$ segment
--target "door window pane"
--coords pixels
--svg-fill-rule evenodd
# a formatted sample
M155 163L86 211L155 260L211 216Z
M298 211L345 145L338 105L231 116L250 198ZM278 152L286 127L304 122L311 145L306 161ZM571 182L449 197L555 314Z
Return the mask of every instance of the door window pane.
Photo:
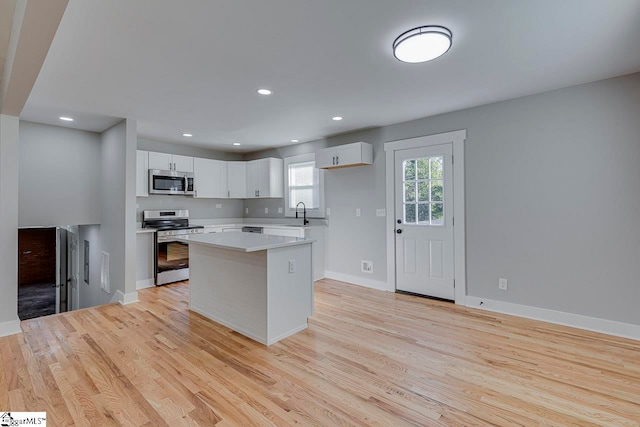
M431 203L431 224L436 225L444 225L443 207L443 203Z
M436 156L438 157L434 157L430 158L430 179L442 179L443 174L442 165L443 160L442 156Z
M443 156L435 156L403 161L404 223L426 225L444 226L444 205Z
M418 179L428 179L429 177L429 163L427 158L417 159L418 175Z
M415 180L416 175L415 172L415 160L409 160L404 162L404 180L406 181L411 180Z
M442 180L431 180L431 201L442 201L443 199L443 184Z
M404 223L415 223L416 221L416 205L414 204L406 204L404 205L405 209L405 219Z
M415 189L416 187L415 182L406 182L405 185L405 202L414 202L416 199Z
M418 201L423 202L428 202L429 200L429 182L427 181L422 181L418 182Z
M429 223L429 203L422 203L418 205L418 222L421 224Z

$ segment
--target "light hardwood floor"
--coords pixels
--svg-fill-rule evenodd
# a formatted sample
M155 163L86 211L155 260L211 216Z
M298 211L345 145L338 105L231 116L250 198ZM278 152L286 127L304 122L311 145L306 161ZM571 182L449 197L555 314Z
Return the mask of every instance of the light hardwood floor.
M24 333L0 339L0 410L25 411L47 411L48 425L220 426L255 425L447 425L468 426L491 425L573 425L577 426L610 425L637 426L640 419L640 342L465 308L426 299L371 290L325 279L316 285L316 311L307 330L267 348L189 311L187 282L140 291L141 302L125 306L114 304L23 322Z

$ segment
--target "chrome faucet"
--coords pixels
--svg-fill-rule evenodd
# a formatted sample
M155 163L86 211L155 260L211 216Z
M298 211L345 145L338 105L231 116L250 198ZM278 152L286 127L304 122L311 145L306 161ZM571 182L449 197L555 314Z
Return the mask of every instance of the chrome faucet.
M299 202L296 206L296 220L298 217L298 208L301 203L303 206L303 225L307 225L309 222L306 218L306 206L304 202Z

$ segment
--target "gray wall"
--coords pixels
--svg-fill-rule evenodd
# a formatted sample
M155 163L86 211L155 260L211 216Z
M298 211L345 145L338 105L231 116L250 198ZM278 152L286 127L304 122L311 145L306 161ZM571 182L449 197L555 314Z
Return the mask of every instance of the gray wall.
M289 147L246 155L245 159L273 156L281 157L310 152L322 147L363 140L374 144L375 166L327 172L326 177L326 204L331 210L328 245L327 269L366 278L372 278L359 272L360 259L373 259L375 266L374 280L386 280L384 220L375 216L375 207L385 207L383 142L467 128L466 163L467 285L469 295L635 324L640 324L640 229L637 218L640 207L640 166L640 73L625 76L380 128ZM246 205L258 213L262 205L271 207L277 202L252 201ZM497 283L499 276L509 279L509 291L498 291ZM354 207L362 207L362 218L355 218Z
M101 172L101 142L99 134L56 126L21 121L19 141L19 226L34 226L101 223L101 188L100 184Z
M160 141L138 138L137 142L137 146L139 150L153 151L187 156L223 160L242 160L242 154L238 153L231 153L210 149Z
M196 199L192 197L178 196L166 196L152 195L148 197L137 197L137 212L136 221L142 221L142 211L147 210L176 209L189 209L191 218L196 219L229 218L241 218L243 214L243 200L221 199ZM138 139L138 149L143 150L222 160L242 160L242 155L234 153L229 153L201 148L144 139ZM222 208L216 208L219 203Z
M0 296L0 336L16 333L20 331L19 322L17 314L18 244L18 195L19 121L18 117L0 114L0 250Z
M100 229L100 225L82 225L78 227L79 269L80 278L78 286L79 302L79 308L86 308L109 303L113 296L100 289L100 256L101 252ZM84 274L84 253L85 241L89 241L89 272L88 281Z
M135 209L136 125L135 121L126 119L102 133L102 220L100 230L100 238L102 250L110 254L110 275L112 300L116 299L118 290L125 294L135 292L136 286L136 276Z

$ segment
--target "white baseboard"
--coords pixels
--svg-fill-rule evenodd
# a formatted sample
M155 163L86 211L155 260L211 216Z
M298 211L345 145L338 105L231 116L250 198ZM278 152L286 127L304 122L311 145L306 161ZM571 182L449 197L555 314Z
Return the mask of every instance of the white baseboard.
M20 325L20 319L0 323L0 337L16 334L22 332Z
M564 312L530 306L516 304L507 302L476 297L467 295L466 300L466 306L499 313L508 314L531 319L603 333L607 334L636 340L640 340L640 325L636 325Z
M154 278L149 278L151 279L147 279L137 280L136 285L136 290L139 290L148 288L153 287L155 286L155 282Z
M255 334L249 331L244 328L238 326L232 322L229 322L223 319L218 316L212 314L207 311L194 306L190 305L189 309L215 322L220 324L241 334L253 340L265 345L268 345L265 337Z
M374 289L385 291L394 292L395 290L390 288L390 286L387 282L364 278L362 277L345 274L326 270L325 273L325 278L344 282Z
M126 294L119 290L116 293L117 303L118 301L121 305L125 305L133 303L138 302L138 294L137 290Z
M296 333L301 331L307 329L308 325L306 321L305 320L305 324L294 328L276 337L269 339L268 340L266 345L268 346L273 344Z

